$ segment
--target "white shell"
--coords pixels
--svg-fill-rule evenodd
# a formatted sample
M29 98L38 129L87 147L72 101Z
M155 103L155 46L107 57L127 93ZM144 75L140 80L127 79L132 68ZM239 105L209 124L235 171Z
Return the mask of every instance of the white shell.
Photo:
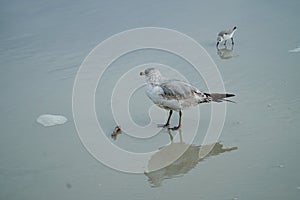
M44 114L38 117L36 121L40 124L41 124L46 127L51 126L59 125L63 124L67 122L67 118L61 115Z

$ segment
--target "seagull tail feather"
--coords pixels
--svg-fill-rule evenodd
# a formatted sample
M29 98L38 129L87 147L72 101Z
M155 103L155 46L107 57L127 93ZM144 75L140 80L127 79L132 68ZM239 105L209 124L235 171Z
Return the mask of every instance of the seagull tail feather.
M223 94L225 93L221 94L223 93L203 93L206 95L211 98L212 101L217 102L218 102L226 101L234 103L236 102L227 99L225 98L236 96L233 94L227 93Z

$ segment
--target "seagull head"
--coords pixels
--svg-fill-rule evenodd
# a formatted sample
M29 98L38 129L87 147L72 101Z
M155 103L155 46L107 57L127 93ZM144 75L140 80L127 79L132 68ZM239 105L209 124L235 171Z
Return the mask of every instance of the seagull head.
M145 71L140 72L140 76L144 76L145 75L146 77L157 76L161 76L161 74L159 70L155 68L148 68L144 70Z
M217 42L222 42L223 40L224 39L220 36L217 37Z
M148 68L144 70L145 71L140 72L140 76L145 76L148 82L155 83L159 82L160 81L162 76L161 75L160 71L158 69L154 68Z

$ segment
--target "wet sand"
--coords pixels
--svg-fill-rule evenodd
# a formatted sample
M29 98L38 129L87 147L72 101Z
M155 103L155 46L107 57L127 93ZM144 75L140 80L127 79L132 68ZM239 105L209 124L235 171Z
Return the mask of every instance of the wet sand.
M0 106L1 112L0 157L0 199L7 199L119 199L235 199L297 199L300 193L299 156L299 121L300 117L299 68L300 52L289 52L299 46L300 28L298 24L300 3L296 0L287 2L235 1L225 3L192 1L188 2L134 1L105 2L91 1L83 2L63 1L40 2L30 1L10 1L1 3L0 21L0 81L1 93ZM105 166L93 158L82 145L76 131L72 117L72 92L75 75L81 63L90 51L99 43L112 35L128 29L146 26L153 26L171 28L187 34L198 42L206 49L218 66L225 83L226 90L236 94L236 104L228 104L225 125L219 141L225 148L238 148L234 150L207 157L203 160L192 161L192 167L182 168L184 173L166 174L160 181L159 187L153 187L153 180L144 174L135 175L118 172ZM183 73L197 87L205 90L203 83L186 62L173 55L155 51L142 51L124 57L114 63L103 78L108 81L96 90L96 107L100 123L109 138L115 123L109 111L110 106L109 89L122 73L143 62L164 62ZM113 142L118 146L132 150L146 151L163 147L170 143L170 136L164 131L147 142L122 134ZM235 47L219 53L215 47L217 32L235 26L239 27L235 36ZM150 102L141 90L135 96L135 101L131 102L132 114L137 123L144 124L149 120L142 109L144 105L151 106ZM50 128L43 127L35 122L38 116L44 113L62 114L68 118L68 123ZM202 123L192 146L200 146L209 120L209 106L205 105L200 108ZM190 133L188 125L193 119L188 110L184 117L183 135ZM99 113L108 113L103 118ZM178 123L176 117L172 123ZM106 91L104 99L102 91Z

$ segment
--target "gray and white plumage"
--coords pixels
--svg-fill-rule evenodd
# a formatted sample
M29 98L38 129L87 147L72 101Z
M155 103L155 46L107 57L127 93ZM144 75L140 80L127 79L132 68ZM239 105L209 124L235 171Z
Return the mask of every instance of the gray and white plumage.
M146 93L149 98L153 101L153 103L162 108L170 111L169 117L167 123L163 126L168 126L170 119L173 110L179 112L180 117L178 126L172 129L178 129L181 124L181 111L190 107L195 106L201 103L205 103L213 101L220 102L227 99L223 98L234 96L233 94L216 94L218 93L210 94L202 92L190 84L186 82L179 80L171 79L167 79L163 77L158 69L153 68L149 68L139 74L146 76Z
M233 37L235 32L237 28L236 26L231 29L220 31L217 37L217 42L216 46L218 47L219 43L222 43L220 42L225 41L224 44L225 46L227 41L227 40L231 39L232 43L233 46L234 44L234 42Z

